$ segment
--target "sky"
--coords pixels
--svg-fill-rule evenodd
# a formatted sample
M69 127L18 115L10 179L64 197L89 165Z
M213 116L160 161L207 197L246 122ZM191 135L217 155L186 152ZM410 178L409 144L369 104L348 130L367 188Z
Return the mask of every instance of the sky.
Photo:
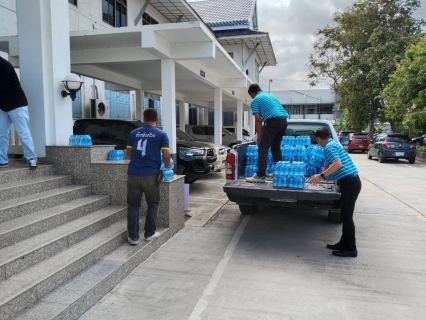
M269 79L273 79L272 90L289 89L309 89L309 81L306 76L309 62L309 55L314 52L313 45L316 39L314 33L319 29L332 24L333 13L337 10L344 9L354 3L355 0L258 0L259 30L269 32L274 49L278 64L274 67L265 67L260 76L263 78L263 82L267 84ZM425 0L421 8L416 12L416 16L426 18L426 0ZM314 88L326 88L329 86L325 83Z

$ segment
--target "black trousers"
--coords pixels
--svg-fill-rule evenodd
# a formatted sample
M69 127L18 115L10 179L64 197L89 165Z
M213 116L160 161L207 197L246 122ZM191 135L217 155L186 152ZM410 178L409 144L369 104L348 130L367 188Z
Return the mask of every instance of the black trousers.
M340 198L341 210L341 216L343 224L342 227L342 235L340 241L344 249L351 251L356 250L355 227L353 219L353 215L356 201L361 190L361 183L360 179L357 175L356 177L345 179L339 180L341 196Z
M269 118L264 124L262 130L262 135L261 140L258 147L258 154L259 162L257 175L261 177L266 177L267 161L268 151L271 147L271 151L275 165L278 161L282 161L282 156L280 147L282 138L285 134L287 127L287 122L286 118Z

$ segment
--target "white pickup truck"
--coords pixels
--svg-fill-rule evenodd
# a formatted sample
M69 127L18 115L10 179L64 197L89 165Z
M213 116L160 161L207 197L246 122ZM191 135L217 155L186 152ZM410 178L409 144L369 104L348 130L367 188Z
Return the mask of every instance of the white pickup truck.
M267 181L264 183L249 183L245 181L244 173L246 153L247 148L251 143L247 143L234 146L227 155L226 164L226 183L223 188L230 201L237 203L242 214L255 214L259 205L284 207L291 208L315 208L328 211L328 219L333 222L341 223L340 210L340 197L339 186L335 180L324 180L315 186L309 185L307 178L304 189L278 188L272 186L272 181ZM333 138L337 143L339 140L333 126L329 121L323 120L289 119L286 134L297 136L310 136L312 144L317 144L316 140L315 133L318 128L328 126Z

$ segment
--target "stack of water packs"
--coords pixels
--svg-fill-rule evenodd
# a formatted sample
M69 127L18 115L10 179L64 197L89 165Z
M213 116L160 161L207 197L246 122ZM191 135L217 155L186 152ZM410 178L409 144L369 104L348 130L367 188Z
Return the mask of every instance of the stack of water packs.
M270 149L268 153L266 174L274 173L273 186L279 188L305 188L305 177L309 177L315 174L321 173L324 165L324 150L319 146L315 146L311 145L311 138L307 136L286 136L282 138L281 147L281 152L283 161L278 162L274 167L273 157ZM246 177L252 177L258 170L258 148L255 144L247 147L246 158L246 165L244 173Z

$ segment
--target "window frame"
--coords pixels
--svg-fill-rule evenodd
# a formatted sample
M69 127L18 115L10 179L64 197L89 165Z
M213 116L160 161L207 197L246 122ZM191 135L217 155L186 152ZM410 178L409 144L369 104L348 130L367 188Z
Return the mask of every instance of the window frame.
M160 23L156 20L150 15L145 12L144 12L142 16L141 22L142 20L142 25L155 25Z
M113 27L117 28L122 27L127 27L128 25L128 19L127 0L102 0L102 21ZM107 14L108 18L106 20L105 16L105 12L104 10L105 2L108 9L108 13ZM120 5L119 16L117 19L117 5ZM112 16L110 10L112 5ZM123 23L123 17L125 17L125 21ZM123 13L124 10L124 15Z

